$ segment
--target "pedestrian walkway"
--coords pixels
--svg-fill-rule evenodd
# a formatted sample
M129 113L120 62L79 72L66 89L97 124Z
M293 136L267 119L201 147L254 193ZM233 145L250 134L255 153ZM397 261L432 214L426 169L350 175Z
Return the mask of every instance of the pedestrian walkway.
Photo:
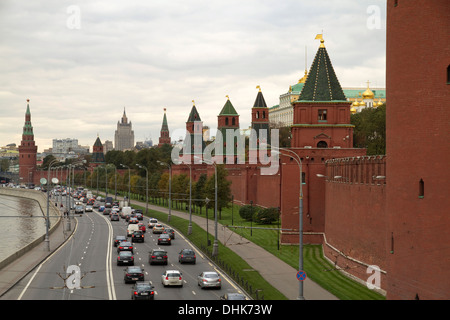
M237 254L274 287L287 297L290 301L299 298L299 284L296 277L298 270L297 270L259 246L229 229L218 223L218 239L223 245L226 241L226 246ZM303 295L306 300L337 300L339 299L308 278L305 279L303 290ZM192 215L192 222L196 224L205 230L207 230L205 218L196 215ZM188 220L189 213L177 211L172 209L170 214ZM152 205L149 203L148 207L153 210L169 214L168 208ZM143 202L139 202L134 199L131 203L143 207L147 205ZM214 228L209 227L208 230L214 236Z

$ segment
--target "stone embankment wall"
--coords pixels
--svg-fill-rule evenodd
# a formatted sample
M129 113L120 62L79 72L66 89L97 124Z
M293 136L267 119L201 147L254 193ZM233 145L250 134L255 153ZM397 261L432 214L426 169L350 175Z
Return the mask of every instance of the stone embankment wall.
M19 197L35 200L41 208L43 216L47 216L47 194L43 192L27 189L16 189L12 188L0 187L0 195ZM38 245L42 243L45 239L45 233L33 241L20 249L16 252L11 255L0 261L0 270L7 265L16 259L22 256L29 251ZM49 216L59 216L59 218L50 218L51 226L49 231L49 235L56 229L61 221L61 217L60 212L56 206L50 201L49 208Z

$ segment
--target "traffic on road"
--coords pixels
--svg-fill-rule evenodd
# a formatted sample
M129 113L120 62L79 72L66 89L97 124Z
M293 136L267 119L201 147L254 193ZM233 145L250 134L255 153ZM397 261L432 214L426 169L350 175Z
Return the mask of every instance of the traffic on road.
M8 294L24 300L31 299L74 299L98 299L115 300L136 299L189 300L218 300L236 293L244 299L248 299L247 295L223 272L219 269L181 234L169 226L128 207L126 202L116 202L111 199L91 198L85 200L79 195L83 192L79 190L71 195L75 201L74 208L83 206L83 210L74 216L77 220L76 229L70 240L32 273L25 278ZM66 273L69 266L75 266L79 272ZM57 196L64 196L60 192Z

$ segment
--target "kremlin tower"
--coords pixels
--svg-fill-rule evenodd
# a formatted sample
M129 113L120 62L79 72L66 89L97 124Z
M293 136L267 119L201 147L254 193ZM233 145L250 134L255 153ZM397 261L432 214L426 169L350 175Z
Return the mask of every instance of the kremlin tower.
M19 178L21 184L34 184L35 172L36 172L37 146L35 145L33 129L31 122L31 116L29 104L29 100L27 100L27 108L25 116L25 123L23 129L22 139L21 143L19 147Z

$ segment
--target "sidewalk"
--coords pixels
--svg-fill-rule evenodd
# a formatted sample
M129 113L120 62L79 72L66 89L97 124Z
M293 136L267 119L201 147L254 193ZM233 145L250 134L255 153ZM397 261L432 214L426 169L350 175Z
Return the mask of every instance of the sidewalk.
M226 240L226 246L236 253L273 286L286 296L288 299L293 300L297 299L299 295L299 284L296 276L297 270L262 248L220 224L218 222L218 239L223 245ZM337 300L339 299L308 278L305 279L303 287L303 295L306 300ZM192 214L192 222L206 230L206 219ZM184 212L177 211L172 209L170 214L184 219L189 220L189 214ZM169 212L168 208L153 205L149 203L148 207L153 210L165 213ZM145 208L146 203L133 200L131 204L136 204ZM208 232L214 236L214 227L211 227L211 221Z

